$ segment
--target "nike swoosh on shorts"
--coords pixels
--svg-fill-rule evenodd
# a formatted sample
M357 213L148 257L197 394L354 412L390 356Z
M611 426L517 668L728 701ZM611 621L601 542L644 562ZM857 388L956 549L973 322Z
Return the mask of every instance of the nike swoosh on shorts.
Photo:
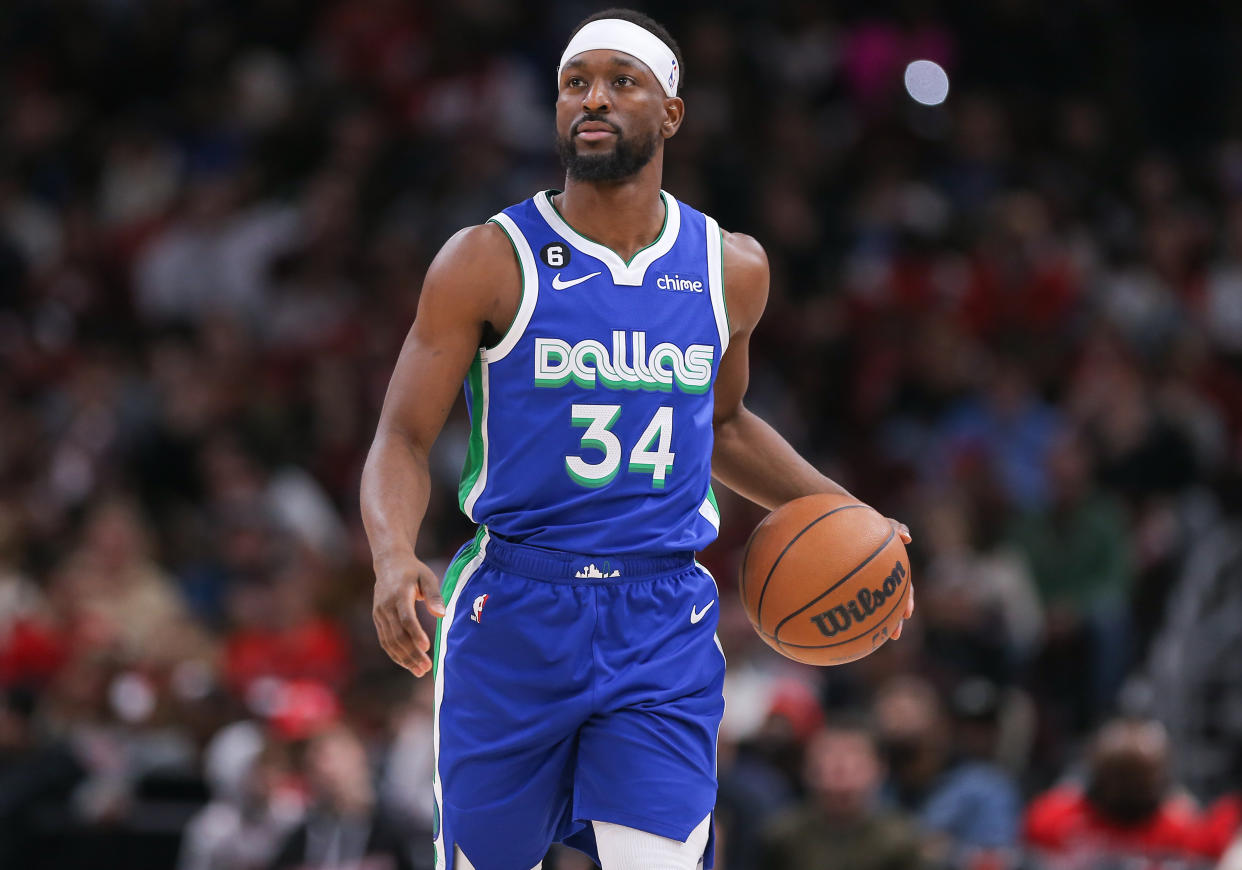
M691 624L697 624L714 605L716 601L710 601L702 611L697 610L697 606L692 604L692 611L690 617Z

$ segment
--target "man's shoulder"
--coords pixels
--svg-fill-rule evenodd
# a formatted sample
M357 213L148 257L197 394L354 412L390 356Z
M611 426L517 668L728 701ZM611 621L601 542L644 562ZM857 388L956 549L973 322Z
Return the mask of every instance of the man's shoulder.
M447 255L452 258L461 258L467 260L481 256L512 256L512 247L505 230L495 221L489 220L484 223L468 226L458 230L444 244L441 249L441 256Z
M749 269L762 269L766 275L768 263L766 254L760 242L754 237L744 233L733 231L727 231L722 229L723 249L726 265L731 265L736 268Z
M506 207L482 223L461 228L444 243L436 259L445 259L465 265L477 265L476 260L482 258L484 265L494 265L497 260L515 261L518 242L511 235L512 228L522 234L525 221L537 212L535 198L548 192L540 191L526 199Z
M473 321L490 323L499 332L512 321L520 294L521 274L513 245L499 224L489 222L461 229L446 241L427 269L420 301L420 313L433 314L437 311L456 319L464 316Z
M495 222L489 221L460 229L444 243L427 270L428 282L434 285L477 285L479 281L488 282L510 276L517 277L514 247L504 229Z
M758 322L767 303L769 284L769 270L767 257L761 244L752 236L738 232L722 231L723 243L722 257L724 290L731 323L735 329L749 330Z

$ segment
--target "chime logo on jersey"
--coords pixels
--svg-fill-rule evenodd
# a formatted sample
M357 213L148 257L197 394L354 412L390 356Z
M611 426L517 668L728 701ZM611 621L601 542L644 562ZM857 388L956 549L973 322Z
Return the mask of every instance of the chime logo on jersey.
M578 386L590 389L598 384L610 389L638 389L669 392L676 386L684 393L701 394L708 390L711 383L714 347L695 343L684 350L669 342L657 343L648 353L646 332L617 330L612 333L612 350L599 341L587 339L572 345L562 339L535 338L534 382L536 387L559 388L573 380Z
M656 279L656 287L661 290L700 293L704 292L706 284L700 275L690 275L684 276L679 274L669 275L665 274Z

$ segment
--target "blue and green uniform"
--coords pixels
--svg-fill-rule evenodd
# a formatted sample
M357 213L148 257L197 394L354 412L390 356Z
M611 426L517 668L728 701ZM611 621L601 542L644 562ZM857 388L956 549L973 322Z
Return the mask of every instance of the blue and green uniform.
M594 853L589 820L613 822L683 841L714 805L716 735L723 709L723 657L715 637L717 589L693 555L716 537L720 519L711 486L713 384L730 337L722 280L722 236L716 221L662 193L666 218L659 237L627 261L569 227L545 191L492 217L511 242L521 275L522 297L513 325L496 345L479 350L466 381L472 433L459 493L462 511L480 526L477 537L459 552L444 579L445 613L436 637L437 866L452 868L455 843L479 870L510 870L535 866L551 842L562 841Z

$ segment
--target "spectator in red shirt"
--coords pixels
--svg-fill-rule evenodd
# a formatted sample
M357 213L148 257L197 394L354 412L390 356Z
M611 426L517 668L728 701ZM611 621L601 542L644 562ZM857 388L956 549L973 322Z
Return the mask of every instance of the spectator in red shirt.
M1024 833L1028 845L1045 860L1045 866L1054 870L1109 866L1123 862L1128 867L1161 867L1163 861L1190 857L1194 853L1199 824L1197 809L1191 797L1175 789L1170 782L1170 745L1163 725L1153 720L1124 720L1108 722L1099 732L1091 750L1085 784L1060 785L1034 799L1025 814Z
M1229 852L1228 858L1221 861L1218 870L1242 870L1242 794L1229 794L1215 801L1204 811L1193 843L1194 851L1207 858L1217 859Z
M241 697L246 697L254 682L264 677L282 680L313 680L330 687L340 687L349 676L350 668L347 643L341 625L317 613L317 596L320 580L315 563L305 552L286 554L272 574L238 582L231 595L233 629L225 642L225 678L230 688Z

